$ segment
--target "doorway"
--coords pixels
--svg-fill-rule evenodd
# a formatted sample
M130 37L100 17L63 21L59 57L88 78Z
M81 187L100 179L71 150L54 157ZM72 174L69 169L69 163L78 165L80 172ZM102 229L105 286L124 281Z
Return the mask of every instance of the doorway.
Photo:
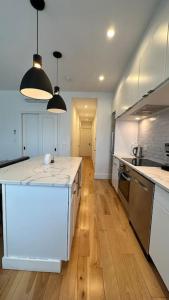
M95 165L96 147L96 125L97 99L81 98L73 98L72 101L72 127L71 152L72 156L88 157L92 159L93 165L94 167Z
M80 148L79 155L82 157L91 157L92 155L92 150L91 146L92 140L92 134L91 127L86 127L87 126L82 123L80 129Z

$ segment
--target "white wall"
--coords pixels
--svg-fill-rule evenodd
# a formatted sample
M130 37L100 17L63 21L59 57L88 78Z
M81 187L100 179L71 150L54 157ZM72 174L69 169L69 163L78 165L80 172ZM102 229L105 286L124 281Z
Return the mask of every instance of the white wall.
M71 155L71 138L72 104L72 98L97 98L97 113L96 136L96 159L95 178L108 178L110 175L110 146L111 124L111 119L112 93L97 93L93 92L89 93L77 92L63 92L61 93L67 105L67 113L58 116L59 127L58 138L59 155ZM29 103L25 102L24 97L17 91L0 91L0 160L7 159L11 159L21 155L22 136L21 127L21 113L26 112L42 112L46 111L46 104L42 103ZM13 130L16 130L16 134L13 134Z
M74 156L79 156L79 152L80 136L80 123L79 116L76 109L74 105L73 104L72 111L72 133L71 150L71 155Z
M95 152L96 148L96 115L95 117L92 124L92 158L94 169L95 167L95 158L96 150Z

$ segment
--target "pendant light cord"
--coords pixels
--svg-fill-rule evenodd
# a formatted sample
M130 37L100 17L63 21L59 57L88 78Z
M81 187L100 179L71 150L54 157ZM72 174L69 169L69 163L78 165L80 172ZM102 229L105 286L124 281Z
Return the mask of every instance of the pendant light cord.
M38 42L39 36L39 26L38 13L38 9L37 12L37 55L39 51L39 46Z
M57 87L59 85L58 78L58 57L57 60Z

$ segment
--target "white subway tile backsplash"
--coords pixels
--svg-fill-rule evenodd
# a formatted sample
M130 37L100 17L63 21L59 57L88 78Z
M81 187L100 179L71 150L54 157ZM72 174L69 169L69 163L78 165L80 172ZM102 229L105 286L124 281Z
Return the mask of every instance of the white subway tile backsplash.
M165 152L165 143L169 143L169 109L163 111L156 116L156 120L154 121L150 121L150 119L145 119L139 122L138 138L138 142L140 146L143 146L143 155L148 158L152 160L155 160L161 162L168 162L167 159Z

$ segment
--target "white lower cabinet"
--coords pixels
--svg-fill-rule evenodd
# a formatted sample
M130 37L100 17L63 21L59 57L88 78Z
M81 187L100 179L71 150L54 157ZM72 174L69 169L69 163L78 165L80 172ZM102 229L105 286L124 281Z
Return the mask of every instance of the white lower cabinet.
M157 186L155 188L155 192L153 209L152 222L150 242L150 255L154 263L162 278L168 289L169 289L169 193Z
M76 226L77 216L80 201L81 193L81 166L76 176L70 193L69 197L71 197L70 207L69 212L69 226L68 243L68 259L70 258L71 248Z
M112 184L116 191L117 193L118 189L118 180L119 164L119 159L118 159L115 157L113 157L112 170Z

